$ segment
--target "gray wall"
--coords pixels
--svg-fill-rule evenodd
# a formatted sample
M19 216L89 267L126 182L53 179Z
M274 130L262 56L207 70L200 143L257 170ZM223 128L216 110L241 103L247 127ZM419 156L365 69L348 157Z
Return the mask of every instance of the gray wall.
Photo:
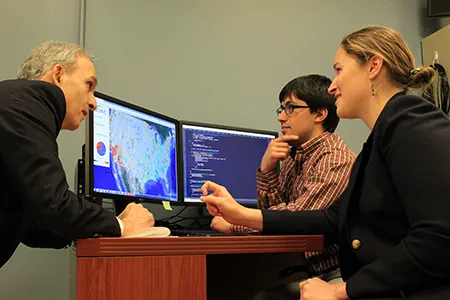
M450 25L450 17L445 17L447 18L443 18L439 19L439 27L442 28L448 25Z
M98 90L144 107L178 118L238 126L279 130L274 111L278 105L277 95L286 82L297 76L309 73L321 73L332 77L332 61L340 40L345 34L368 24L381 24L395 28L403 34L418 59L420 58L420 40L433 31L432 24L423 22L424 0L385 0L371 1L349 0L320 0L316 1L278 0L199 0L145 1L87 0L86 33L86 44L98 57L97 66L100 83ZM2 41L0 79L11 78L32 47L46 39L58 39L74 42L78 37L78 0L44 0L34 1L0 1L0 37ZM37 250L21 246L9 263L0 270L0 299L14 300L21 299L68 299L68 251ZM73 181L73 172L85 134L82 128L74 133L63 132L59 139L60 153L70 185ZM346 120L341 123L338 131L354 151L358 152L369 131L358 121Z
M396 0L370 1L349 0L337 2L333 0L310 1L284 0L211 1L206 0L176 1L98 0L89 3L87 7L87 22L86 45L100 58L97 64L100 80L98 89L128 101L177 118L240 126L279 130L274 111L278 104L277 96L281 88L290 80L299 75L316 72L332 77L332 62L340 40L345 34L365 25L380 24L392 27L400 31L409 43L416 57L420 58L420 41L423 36L423 26L421 18L421 1ZM359 121L343 121L338 130L354 151L359 151L368 131Z

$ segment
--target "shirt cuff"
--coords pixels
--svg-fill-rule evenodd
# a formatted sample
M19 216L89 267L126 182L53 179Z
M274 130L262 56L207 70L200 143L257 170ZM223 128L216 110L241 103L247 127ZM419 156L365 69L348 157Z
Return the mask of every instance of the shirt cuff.
M121 236L123 235L124 231L124 226L122 221L117 217L116 218L119 224L121 232Z

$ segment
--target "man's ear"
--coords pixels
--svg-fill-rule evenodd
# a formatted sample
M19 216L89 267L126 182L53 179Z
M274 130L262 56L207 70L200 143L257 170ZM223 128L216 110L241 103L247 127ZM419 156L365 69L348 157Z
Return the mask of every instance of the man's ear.
M371 57L368 62L369 70L369 79L372 81L380 74L384 61L380 56L376 55L375 55Z
M53 84L58 85L60 85L61 81L61 78L63 74L63 69L61 65L59 64L55 64L48 72L49 78Z
M317 123L323 123L326 118L328 115L328 110L325 108L320 108L315 112L316 116L314 120Z

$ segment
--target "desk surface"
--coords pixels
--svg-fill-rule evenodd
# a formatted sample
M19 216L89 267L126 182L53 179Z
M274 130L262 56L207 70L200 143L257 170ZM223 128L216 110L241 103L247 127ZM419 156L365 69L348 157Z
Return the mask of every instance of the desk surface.
M151 255L156 256L189 255L228 254L261 253L300 252L323 251L323 237L319 235L315 235L265 236L260 235L256 236L219 236L197 237L178 237L150 238L96 238L77 240L76 252L77 258L86 257L135 256Z

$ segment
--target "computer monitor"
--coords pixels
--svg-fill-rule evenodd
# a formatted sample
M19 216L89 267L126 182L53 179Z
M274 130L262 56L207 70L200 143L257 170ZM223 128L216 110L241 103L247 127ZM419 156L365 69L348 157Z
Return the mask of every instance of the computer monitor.
M257 205L256 179L256 171L258 167L270 141L278 136L278 132L240 128L225 126L184 121L180 121L182 162L183 184L183 200L185 204L203 204L199 198L201 194L200 187L208 180L215 182L226 187L236 200L243 205L253 207Z
M428 17L446 17L450 16L450 2L447 0L428 0L427 3L427 13Z
M97 109L89 114L86 129L86 194L93 197L99 197L117 200L123 199L129 202L138 200L151 202L160 201L178 201L178 158L177 151L178 121L169 117L143 108L95 91L95 96L97 103Z

